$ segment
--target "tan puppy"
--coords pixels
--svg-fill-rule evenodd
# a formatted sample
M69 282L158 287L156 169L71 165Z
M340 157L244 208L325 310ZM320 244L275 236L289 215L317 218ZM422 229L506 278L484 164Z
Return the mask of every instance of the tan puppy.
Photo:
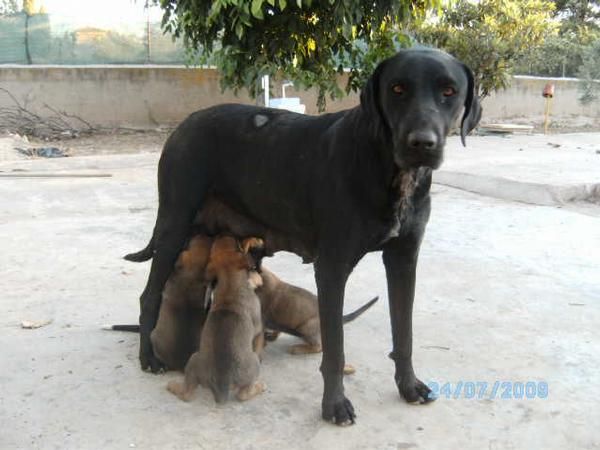
M190 241L187 247L179 256L172 274L167 282L163 291L163 297L157 323L151 334L151 340L155 354L172 370L182 370L190 357L198 348L202 327L206 318L205 303L205 294L208 283L205 277L205 273L211 250L213 239L203 235L196 235Z
M255 272L250 271L255 265L249 254L252 250L263 246L262 240L253 238L245 239L240 247L236 239L229 237L220 237L215 239L211 250L209 263L206 270L206 278L218 280L213 293L213 302L202 331L199 350L191 356L185 368L185 378L183 383L172 380L166 388L184 401L189 401L198 384L210 388L217 403L227 402L231 389L235 391L239 401L247 400L264 391L265 385L258 381L260 360L259 356L263 346L263 331L260 302L254 290L261 281Z
M290 346L289 353L296 354L316 353L321 352L321 339L318 301L315 295L304 289L285 282L263 266L261 270L262 284L256 291L261 303L263 319L266 328L270 330L267 334L267 339L272 340L276 339L279 331L294 335L303 339L306 343ZM350 322L360 315L376 302L379 297L376 297L355 311L342 317L344 323Z

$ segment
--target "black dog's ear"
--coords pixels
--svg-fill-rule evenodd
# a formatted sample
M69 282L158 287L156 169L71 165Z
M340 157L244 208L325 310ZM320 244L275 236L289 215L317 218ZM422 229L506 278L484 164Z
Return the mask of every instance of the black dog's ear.
M372 128L376 136L383 130L388 130L389 128L380 103L380 84L379 80L382 72L388 61L384 60L377 66L362 90L360 96L361 107L371 122Z
M478 124L481 118L482 112L482 108L477 95L475 91L474 78L472 71L467 66L463 64L463 68L468 79L467 95L465 101L464 108L464 113L461 122L461 139L463 146L466 146L466 135L474 129Z

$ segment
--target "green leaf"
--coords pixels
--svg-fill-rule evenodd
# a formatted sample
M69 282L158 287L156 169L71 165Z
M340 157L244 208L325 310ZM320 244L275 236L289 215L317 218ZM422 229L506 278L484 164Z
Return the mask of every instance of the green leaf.
M262 20L264 18L262 8L263 0L252 0L251 8L251 12L253 16L257 18Z
M235 32L237 37L241 40L244 34L244 27L241 22L238 22L235 27Z
M279 0L279 7L281 11L285 10L287 5L287 0Z

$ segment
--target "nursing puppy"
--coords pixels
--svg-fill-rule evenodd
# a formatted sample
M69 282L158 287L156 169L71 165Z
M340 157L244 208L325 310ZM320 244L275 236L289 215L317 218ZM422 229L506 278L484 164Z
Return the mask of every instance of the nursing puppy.
M261 303L263 322L267 332L267 339L272 341L276 339L280 331L296 336L304 340L304 343L291 346L288 351L292 354L318 353L322 351L319 311L317 297L305 289L290 284L283 281L263 266L261 270L262 284L256 291ZM343 323L348 323L359 316L377 301L379 297L376 297L352 313L343 316Z
M231 390L235 391L237 399L241 401L250 399L265 390L265 385L258 381L260 356L264 342L260 302L254 290L262 280L252 269L255 265L250 253L263 245L262 240L253 238L245 239L240 246L234 237L219 237L214 240L206 270L206 279L216 279L217 283L213 293L213 301L202 331L199 350L191 356L185 368L185 378L183 383L172 380L166 388L184 401L189 401L198 384L210 388L217 403L228 401Z
M209 261L213 239L204 235L197 235L191 238L188 245L178 258L174 270L166 284L162 297L162 301L157 324L151 334L151 340L155 353L165 364L170 370L183 370L189 358L198 348L202 329L206 316L205 296L208 284L205 274L206 268Z

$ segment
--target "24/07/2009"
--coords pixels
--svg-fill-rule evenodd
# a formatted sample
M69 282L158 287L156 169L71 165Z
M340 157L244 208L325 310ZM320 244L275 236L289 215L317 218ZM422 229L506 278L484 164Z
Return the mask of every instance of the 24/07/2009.
M441 383L434 381L430 381L425 383L431 388L432 392L436 397L474 399L544 399L548 397L549 390L547 381L505 381L497 380L493 382L481 381L466 381L460 380L454 383L448 382Z

